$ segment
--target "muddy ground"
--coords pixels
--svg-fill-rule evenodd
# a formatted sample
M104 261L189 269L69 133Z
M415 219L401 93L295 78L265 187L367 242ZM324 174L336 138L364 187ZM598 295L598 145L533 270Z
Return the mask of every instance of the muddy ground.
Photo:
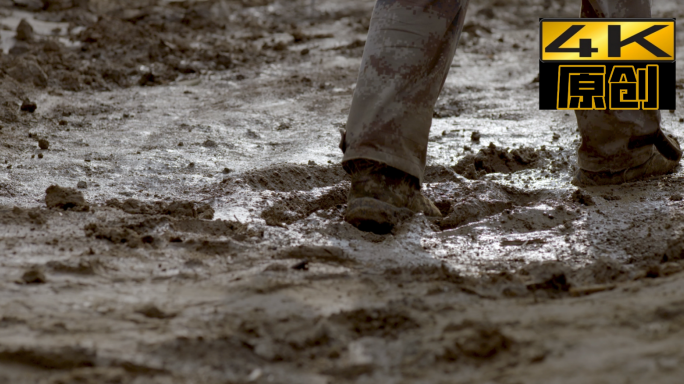
M342 220L349 180L340 166L339 129L345 125L373 1L169 0L0 0L0 383L680 383L684 374L684 170L661 179L577 191L570 183L578 140L574 115L537 109L537 18L578 15L579 1L484 1L471 3L460 47L435 112L425 190L446 216L438 221L418 215L384 236L360 232ZM655 1L655 17L684 17L683 2ZM684 112L663 112L664 126L684 138Z

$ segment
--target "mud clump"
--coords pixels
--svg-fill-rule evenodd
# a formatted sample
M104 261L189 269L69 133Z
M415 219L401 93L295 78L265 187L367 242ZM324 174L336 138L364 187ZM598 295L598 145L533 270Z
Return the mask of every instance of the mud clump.
M46 139L40 139L38 142L39 147L41 150L45 150L49 149L50 144L48 140Z
M146 73L142 74L138 81L138 85L141 86L152 86L160 84L163 84L163 82L159 81L157 77L152 73Z
M90 207L83 197L82 193L74 189L61 187L56 185L53 185L47 188L46 193L45 202L48 208L55 208L74 211L85 212L89 211Z
M569 272L565 266L559 262L548 262L544 263L532 264L525 268L520 272L522 276L526 276L528 281L526 285L529 290L534 292L539 291L545 291L552 295L563 292L568 292L572 285L569 278Z
M34 102L28 101L24 101L21 106L20 109L22 112L34 113L35 112L37 108L37 104Z
M18 118L16 112L16 106L14 102L7 100L3 100L2 96L0 96L0 121L9 123L16 122Z
M582 269L573 274L572 279L579 284L580 283L584 285L601 284L609 284L628 280L631 276L630 272L620 263L615 260L605 258L601 258L585 268Z
M196 211L199 219L208 220L212 220L214 216L215 212L213 208L207 204L205 204L198 207Z
M129 228L121 227L111 227L92 223L87 225L86 225L84 229L86 236L107 240L115 244L124 244L131 248L136 248L141 246L143 242L139 234Z
M127 199L122 203L115 199L111 199L106 202L107 206L115 207L120 209L127 213L132 214L160 213L166 210L166 205L162 203L152 205L141 202L135 199Z
M668 246L662 257L662 262L667 262L680 261L684 260L684 238L679 238L671 242Z
M449 325L445 327L444 332L447 339L453 340L451 345L447 345L445 349L445 353L443 357L447 360L456 360L462 356L473 358L482 359L491 358L498 354L511 348L513 341L494 325L486 323L478 323L471 321L466 321L461 324L455 325Z
M575 203L581 204L587 206L591 206L595 205L595 202L592 196L585 192L579 189L578 189L570 195L570 200Z
M21 41L32 41L34 38L34 30L32 26L25 19L21 19L21 20L16 29L15 39Z
M185 201L177 201L169 204L164 212L166 214L177 217L197 217L197 212L195 209L195 205L193 202Z
M308 271L309 269L309 260L306 260L306 259L297 263L291 267L290 268L294 270Z
M166 215L179 218L195 218L212 220L215 212L209 204L197 203L189 201L176 201L169 203L159 201L150 203L140 201L136 199L128 199L122 202L117 199L109 199L105 204L110 207L118 209L130 214L162 215Z
M50 378L49 384L72 384L76 383L81 384L122 384L130 382L130 374L127 373L125 369L118 367L97 367L93 368L79 368L56 374Z
M453 168L455 172L469 179L478 179L486 174L493 173L511 173L536 167L541 156L537 150L525 147L511 150L497 147L492 143L488 147L482 149L476 154L468 154L457 163Z
M94 275L104 267L102 262L98 259L81 258L77 260L55 260L49 261L46 265L52 272L73 274L78 275Z
M10 77L19 82L25 84L33 85L40 88L47 87L49 78L40 65L33 59L27 56L28 57L20 58L13 60L0 57L0 64L3 64L6 68L10 68L6 72Z
M94 367L96 357L94 353L88 350L78 347L65 347L48 350L41 348L25 348L0 350L0 361L40 367L46 369L72 369L84 367Z
M141 314L146 317L156 319L167 319L175 317L175 314L162 311L160 308L153 304L147 304L140 308L134 312Z
M148 351L154 355L163 357L166 360L170 359L179 363L198 362L224 367L229 367L233 370L243 370L247 367L255 366L263 363L263 359L256 355L251 347L245 344L243 340L235 336L226 336L222 335L218 336L207 336L191 337L183 336L161 343L143 347ZM222 381L227 384L232 381ZM250 374L248 370L245 375ZM246 382L241 380L239 382Z
M28 209L24 209L17 207L15 207L10 210L0 210L0 222L4 224L9 224L20 225L26 223L36 225L44 225L47 221L43 215L38 208Z
M172 223L171 226L175 231L183 232L196 233L211 236L224 236L243 235L247 233L248 225L237 222L221 220L208 221L193 219L184 219Z
M29 218L29 219L32 224L42 225L46 223L46 221L42 214L39 211L35 210L30 210L26 213Z
M441 281L456 284L462 284L467 280L456 271L445 263L438 264L440 265L432 264L421 265L408 268L404 267L398 268L389 268L384 271L384 276L393 279L424 282L429 281Z
M202 145L203 147L208 148L214 148L218 146L218 145L214 140L208 139L202 143Z
M396 338L404 332L419 328L419 324L404 311L386 308L363 308L354 310L341 312L330 317L331 321L346 326L357 338L369 336L388 338Z
M33 268L28 270L22 275L21 282L24 284L43 284L47 282L47 278L42 270L38 268Z
M51 12L56 11L60 11L78 8L87 8L89 4L89 0L43 0L43 10L49 11Z
M318 261L345 264L351 260L342 249L332 246L320 246L302 245L295 247L287 248L277 255L277 258L286 259L302 259L306 261Z
M672 321L676 321L680 319L684 320L684 301L677 301L667 305L659 307L655 310L653 314L656 319L661 320Z
M183 244L185 246L198 252L214 256L234 255L246 248L236 241L230 240L198 240L192 239Z

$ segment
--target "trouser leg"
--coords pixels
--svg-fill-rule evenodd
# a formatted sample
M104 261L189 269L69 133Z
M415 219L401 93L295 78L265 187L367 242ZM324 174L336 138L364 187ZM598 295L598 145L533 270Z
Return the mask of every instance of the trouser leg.
M628 144L630 138L652 134L657 131L660 126L661 119L659 111L626 110L620 111L575 111L581 137L581 145L578 152L578 163L581 169L596 172L608 171L615 172L642 164L652 156L655 150L653 145L646 145L639 148L629 149ZM651 7L650 0L582 0L581 17L588 18L651 18Z
M396 168L422 180L425 166L429 132L435 103L442 88L452 61L463 24L468 0L378 0L375 6L347 125L343 163L356 159L374 160Z

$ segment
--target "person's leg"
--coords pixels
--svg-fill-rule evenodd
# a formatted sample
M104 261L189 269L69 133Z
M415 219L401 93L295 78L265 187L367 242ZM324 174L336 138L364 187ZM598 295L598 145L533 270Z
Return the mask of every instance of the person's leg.
M588 176L581 179L577 179L573 182L578 185L589 184L609 184L629 180L629 175L639 176L639 172L631 171L626 173L624 171L655 161L648 169L641 169L644 177L673 170L677 162L670 161L677 156L669 155L670 160L664 159L652 144L658 140L667 140L660 135L661 120L659 111L627 111L575 111L582 141L578 153L578 164L581 170L578 176ZM651 0L582 0L581 17L586 18L651 18ZM639 142L638 138L646 138Z
M427 147L434 106L445 80L454 55L464 20L467 0L378 0L373 13L358 80L346 128L346 137L342 145L345 152L343 164L356 159L371 160L386 164L409 174L422 181L426 160Z
M402 218L414 212L422 212L429 216L441 216L439 210L419 192L425 167L428 139L434 106L448 73L464 21L467 0L378 0L374 10L349 117L340 147L344 151L343 165L352 178L345 220L360 229L380 233L387 232Z

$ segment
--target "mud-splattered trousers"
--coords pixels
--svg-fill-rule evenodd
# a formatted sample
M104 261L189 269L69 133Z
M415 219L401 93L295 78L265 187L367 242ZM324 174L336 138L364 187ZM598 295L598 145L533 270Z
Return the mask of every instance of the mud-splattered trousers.
M367 159L382 162L416 177L422 181L426 160L429 133L434 107L449 70L463 26L468 0L378 0L375 6L348 121L345 140L342 144L345 152L343 163L356 159ZM656 111L578 111L576 114L582 140L578 155L578 162L581 168L590 171L620 171L646 162L655 150L652 144L628 150L629 138L655 133L660 125L660 113ZM581 17L651 17L650 0L582 0Z

